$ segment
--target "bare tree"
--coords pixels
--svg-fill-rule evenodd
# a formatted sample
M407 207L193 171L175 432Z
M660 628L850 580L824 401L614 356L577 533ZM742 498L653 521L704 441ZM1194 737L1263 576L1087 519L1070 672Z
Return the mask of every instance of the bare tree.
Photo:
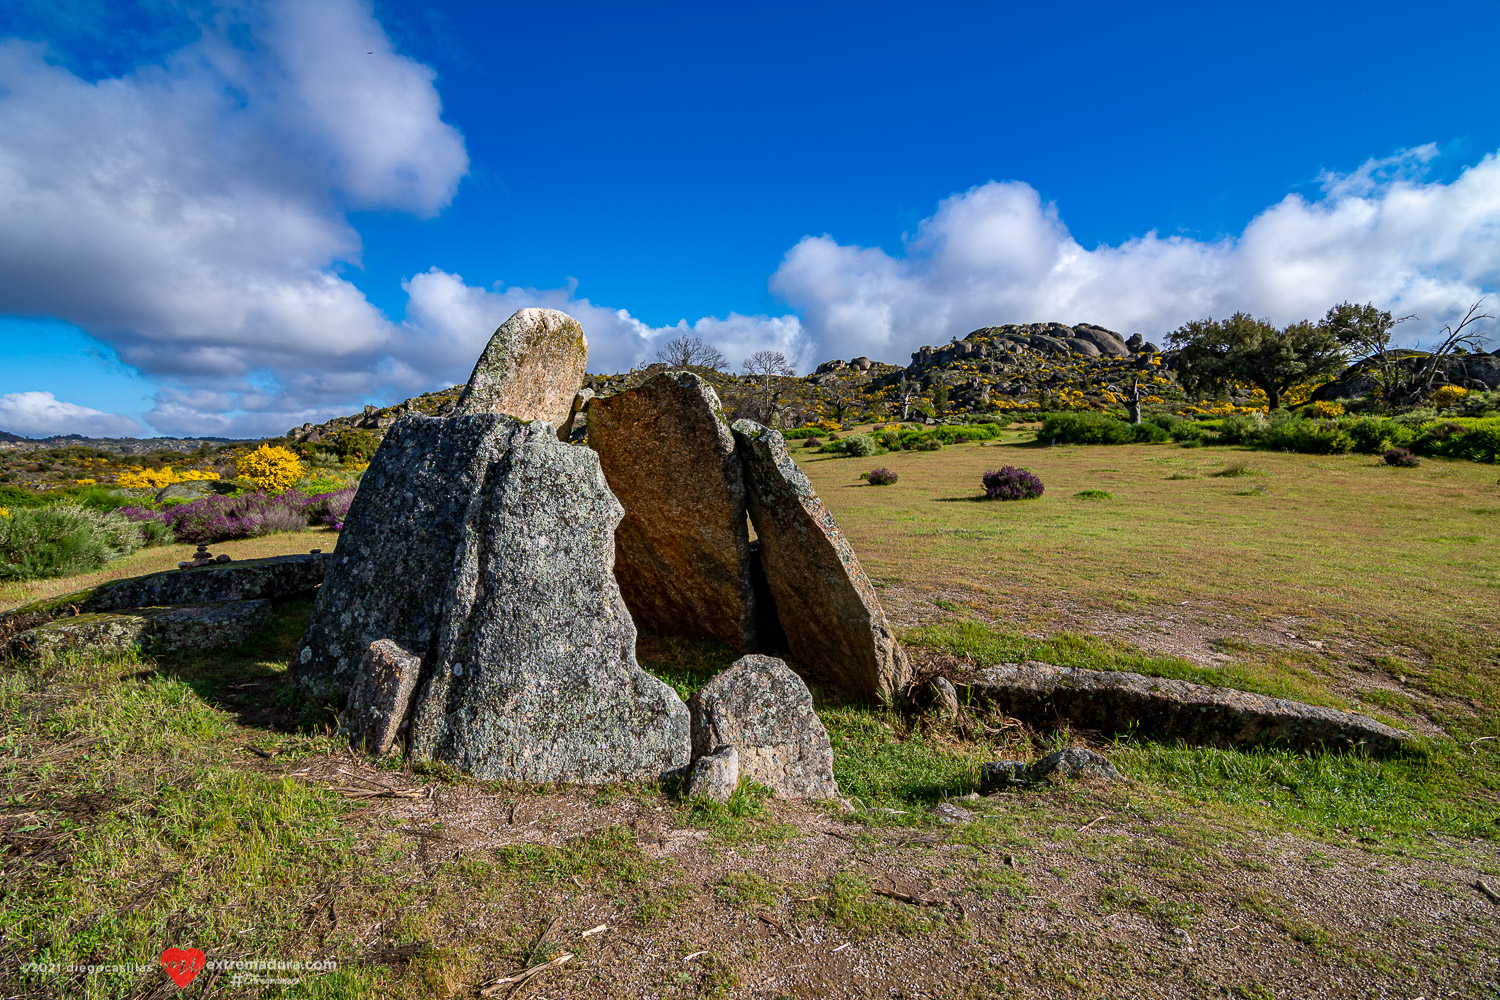
M728 367L728 362L721 352L698 336L688 336L684 335L673 338L656 351L656 359L675 368L701 367L722 371Z
M779 377L791 377L796 375L796 369L781 351L762 350L756 352L742 361L742 369L745 374L758 383L763 392L771 389L773 379Z
M1452 359L1482 348L1485 338L1473 325L1494 316L1478 313L1483 298L1470 306L1457 325L1444 325L1438 343L1424 355L1416 348L1406 354L1390 346L1391 332L1395 326L1413 317L1392 318L1390 313L1377 310L1371 305L1355 306L1347 302L1334 307L1320 325L1330 328L1355 355L1367 355L1361 363L1367 367L1384 404L1397 407L1417 405L1431 395L1438 374L1445 371Z

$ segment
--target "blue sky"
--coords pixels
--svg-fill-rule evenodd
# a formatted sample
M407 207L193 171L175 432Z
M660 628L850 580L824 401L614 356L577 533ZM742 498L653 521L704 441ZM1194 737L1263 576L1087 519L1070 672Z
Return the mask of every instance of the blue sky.
M762 346L783 349L803 366L860 353L891 361L984 324L1046 320L1093 322L1158 339L1184 320L1245 309L1288 323L1350 298L1418 314L1409 336L1420 339L1496 285L1500 268L1500 80L1466 52L1500 28L1500 4L1119 5L534 5L281 0L241 4L53 2L0 7L0 429L31 435L57 432L258 435L463 380L492 328L522 305L565 307L585 322L593 371L629 368L684 328L715 342L734 360Z

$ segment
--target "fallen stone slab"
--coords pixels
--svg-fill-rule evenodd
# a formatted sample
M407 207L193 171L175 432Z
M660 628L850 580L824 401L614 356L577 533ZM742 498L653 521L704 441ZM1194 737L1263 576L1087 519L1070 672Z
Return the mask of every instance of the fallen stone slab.
M250 600L281 601L313 594L322 582L329 556L309 554L274 557L210 565L188 570L173 570L106 583L91 589L22 606L0 615L0 638L53 620L79 614L176 605L206 604Z
M478 360L452 414L456 415L495 413L509 415L523 421L544 420L556 429L568 426L585 372L588 344L579 321L561 311L528 307L515 313L496 330Z
M756 648L754 590L743 471L732 431L714 389L698 376L687 372L661 372L633 390L595 399L590 403L588 444L598 455L607 483L626 512L616 533L615 579L637 625L660 634L715 640L741 652Z
M737 749L732 746L717 747L713 752L699 757L691 764L684 793L685 799L703 798L726 803L737 789L741 774Z
M1030 779L1030 768L1026 762L1013 760L1004 760L981 764L978 790L981 795L986 795L1027 783Z
M18 634L8 640L4 649L8 657L25 660L46 659L68 654L127 653L137 648L154 653L171 653L221 649L240 645L269 620L272 606L269 600L250 600L175 607L136 608L129 611L88 613L57 619Z
M743 419L733 424L736 446L745 464L748 510L758 538L761 563L789 649L809 676L855 696L889 703L911 678L911 667L847 538L792 458L780 433Z
M1106 780L1117 780L1122 776L1114 764L1102 755L1088 749L1079 747L1070 747L1048 754L1028 767L1027 779L1031 782L1043 782L1055 777L1060 779L1083 778Z
M379 640L368 646L345 709L339 718L340 730L348 736L355 747L378 758L393 748L406 720L412 694L420 677L421 659L388 640Z
M655 777L689 762L689 715L686 707L669 686L641 671L634 657L636 630L613 577L614 531L624 512L607 487L594 452L561 443L549 426L490 413L448 418L404 416L391 428L348 513L332 565L291 669L299 683L346 696L371 643L385 638L422 659L408 727L408 754L414 759L440 761L482 779L592 783Z
M731 667L712 678L689 699L694 758L701 758L728 744L738 751L739 773L784 798L830 799L839 797L839 789L833 775L831 744L825 728L816 715L806 683L782 661L773 657L751 654L738 659Z
M984 702L1015 718L1040 726L1061 723L1110 735L1127 732L1217 747L1280 746L1298 750L1357 748L1373 754L1396 754L1411 738L1410 734L1365 717L1328 708L1230 689L1132 673L1065 668L1032 661L1022 664L1004 664L978 671L972 679L955 685L961 695Z

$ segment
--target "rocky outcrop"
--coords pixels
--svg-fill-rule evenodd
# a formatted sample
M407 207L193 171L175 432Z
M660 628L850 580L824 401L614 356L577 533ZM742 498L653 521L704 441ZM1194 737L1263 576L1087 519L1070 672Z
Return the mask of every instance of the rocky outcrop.
M1125 672L1083 670L1032 662L1021 664L1005 664L979 671L971 680L955 685L963 697L994 706L1011 717L1041 726L1062 723L1111 735L1128 729L1141 735L1181 740L1200 745L1227 747L1266 745L1299 749L1357 749L1374 754L1396 754L1410 738L1409 734L1364 717L1327 708L1229 689Z
M689 699L694 757L700 759L727 745L737 750L739 774L773 790L780 798L837 799L839 792L832 771L832 752L828 734L813 709L811 694L804 682L780 659L752 653L714 677Z
M557 429L569 425L573 404L584 379L588 345L582 327L575 319L557 310L530 308L518 311L496 330L480 357L453 412L456 416L483 413L505 414L524 421L545 420Z
M292 666L301 683L348 691L371 642L387 638L423 660L409 721L408 752L412 758L440 761L483 779L592 782L649 778L689 762L688 710L668 686L640 670L634 658L635 630L613 578L614 532L624 511L608 490L594 453L558 442L550 424L483 414L442 419L408 416L393 426L349 511L330 572Z
M672 372L656 375L637 388L592 402L589 414L589 446L597 452L608 485L626 512L616 533L615 578L638 626L663 634L712 639L738 650L755 649L753 591L744 479L732 432L713 389L694 373Z
M873 588L848 541L806 477L791 458L781 434L744 419L733 424L737 447L745 463L749 512L757 534L765 576L788 646L802 668L812 677L855 696L889 702L908 681L911 668L881 608Z
M179 607L138 608L115 613L88 613L57 619L16 634L5 643L6 657L23 660L46 659L74 653L101 654L127 654L138 648L153 653L176 653L222 649L242 644L270 619L271 603L265 600L248 600Z

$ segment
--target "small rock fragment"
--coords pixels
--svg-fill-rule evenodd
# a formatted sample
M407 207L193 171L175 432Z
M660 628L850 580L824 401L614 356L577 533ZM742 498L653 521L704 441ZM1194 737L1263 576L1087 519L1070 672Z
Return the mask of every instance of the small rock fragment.
M1032 781L1045 781L1055 774L1062 778L1074 777L1112 780L1121 778L1120 773L1108 759L1093 751L1084 748L1074 747L1049 754L1030 767L1029 776Z
M740 764L737 749L732 746L719 746L711 753L703 755L694 761L689 771L685 793L686 799L704 798L726 803L738 786L740 775Z
M933 701L933 706L941 719L950 720L957 718L960 711L960 706L957 694L952 682L945 677L940 676L933 681L931 694Z
M949 802L943 802L933 807L933 813L941 823L959 823L970 822L976 818L975 813Z

